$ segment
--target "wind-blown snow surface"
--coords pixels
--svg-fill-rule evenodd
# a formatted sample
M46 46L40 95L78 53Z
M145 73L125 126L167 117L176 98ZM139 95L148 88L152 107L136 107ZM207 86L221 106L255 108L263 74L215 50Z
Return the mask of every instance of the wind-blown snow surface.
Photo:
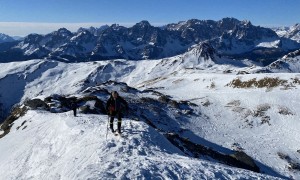
M88 87L110 80L125 82L131 86L141 89L153 88L178 100L188 100L198 105L198 111L207 116L207 121L195 118L186 123L182 129L189 129L194 135L192 141L201 144L203 139L213 144L230 149L241 149L256 160L257 165L267 174L298 179L300 178L299 171L289 169L291 164L277 154L287 155L293 163L300 163L299 130L300 126L299 83L288 88L281 86L270 88L234 88L226 85L238 77L243 81L255 78L260 79L267 77L279 78L292 82L291 78L300 78L300 74L296 73L253 74L235 75L242 71L252 72L261 69L250 61L237 61L226 59L218 59L206 61L191 54L159 60L132 61L118 60L68 64L54 61L36 60L14 63L1 63L0 82L1 101L8 106L18 102L22 102L27 98L44 97L54 94L75 95ZM101 177L101 171L111 169L110 173L121 179L121 173L138 178L137 172L146 176L157 170L162 174L167 173L170 179L177 177L169 171L162 171L170 166L174 171L186 178L207 178L222 178L220 174L225 174L224 178L233 179L241 179L231 167L231 173L222 166L184 157L180 152L169 145L163 146L155 144L160 149L167 149L167 152L151 148L153 143L143 134L134 134L134 128L150 134L149 138L153 140L154 136L162 137L140 122L133 122L135 128L130 127L127 119L124 127L129 129L128 140L123 140L112 139L110 144L103 140L106 128L106 118L99 116L82 116L75 120L65 114L45 114L38 112L31 112L17 122L22 123L26 118L32 121L24 130L13 131L0 140L1 155L4 159L0 158L1 168L18 169L26 165L36 167L41 167L40 172L47 166L58 169L43 172L55 174L55 171L70 178L77 178L72 171L63 170L73 168L74 161L61 162L63 152L70 152L69 156L75 159L77 153L82 153L79 158L85 166L79 163L75 168L79 168L82 175L78 178L86 179L84 175L97 174ZM143 143L152 151L142 150L138 152L146 153L145 159L133 161L130 156L125 156L131 161L112 162L112 156L121 157L119 151L135 151L138 143ZM9 158L18 159L27 156L18 151L19 146L26 146L22 152L27 148L31 149L40 145L48 150L43 151L37 150L28 153L27 158L17 162ZM42 132L48 132L49 137L44 140L42 138L30 140L34 135L33 131ZM91 148L95 153L89 161L84 153L89 151L86 146ZM24 169L25 177L39 175L28 169L28 173ZM164 161L158 161L160 156L150 155L151 151L161 154ZM125 164L130 164L130 172L122 171ZM100 160L98 166L96 160L99 156L110 158ZM71 149L63 145L64 140L71 144ZM138 168L138 164L145 161L150 163ZM93 138L97 139L97 144L90 146L84 143L96 142ZM37 162L39 157L53 160ZM8 157L7 152L17 153ZM20 174L6 175L13 178ZM188 134L182 134L187 138L192 136ZM80 123L85 120L90 122L86 124ZM98 124L93 128L90 123ZM149 155L155 159L146 159ZM38 137L47 136L39 133ZM253 173L248 173L250 180ZM30 131L32 126L38 128ZM87 141L80 139L83 135ZM216 167L223 170L212 170ZM91 139L87 140L91 131ZM30 161L30 157L38 159ZM98 168L103 167L98 174ZM109 174L102 177L109 178ZM39 114L33 118L34 113ZM186 169L191 170L185 174ZM122 140L127 143L122 145ZM95 152L100 150L100 155ZM11 166L11 161L16 163ZM133 156L137 159L141 156ZM80 130L84 131L82 136ZM21 133L32 132L27 134Z
M276 178L218 164L210 162L187 157L179 150L171 144L160 134L143 122L130 121L128 118L123 121L124 133L124 137L117 137L109 133L106 141L107 120L106 116L100 115L84 115L74 118L70 112L58 114L54 114L42 111L29 111L26 115L15 122L11 132L0 141L0 159L1 179L112 179L211 179L276 179ZM17 130L16 127L23 126Z

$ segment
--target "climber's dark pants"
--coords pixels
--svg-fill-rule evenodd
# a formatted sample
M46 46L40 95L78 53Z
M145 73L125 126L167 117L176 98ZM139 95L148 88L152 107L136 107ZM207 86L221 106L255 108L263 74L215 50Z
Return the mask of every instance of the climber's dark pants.
M117 125L118 131L119 132L121 132L121 130L122 116L120 112L118 112L115 111L111 113L110 120L110 128L113 132L114 130L113 125L114 117L117 117L118 121Z
M75 108L73 108L73 113L76 118L77 113L76 112L77 109Z

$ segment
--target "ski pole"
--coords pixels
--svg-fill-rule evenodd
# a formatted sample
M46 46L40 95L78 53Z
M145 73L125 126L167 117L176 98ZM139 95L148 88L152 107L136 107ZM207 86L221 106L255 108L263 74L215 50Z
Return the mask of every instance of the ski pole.
M110 118L108 114L107 128L106 131L106 140L107 142L108 129L109 122L109 118Z

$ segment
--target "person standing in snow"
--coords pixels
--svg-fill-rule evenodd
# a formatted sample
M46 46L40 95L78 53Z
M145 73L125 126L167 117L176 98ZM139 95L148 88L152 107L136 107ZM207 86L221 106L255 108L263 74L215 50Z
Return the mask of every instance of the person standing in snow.
M114 91L111 94L111 95L106 104L106 109L110 118L110 128L112 132L115 132L113 126L114 117L117 117L118 121L117 126L119 135L121 132L122 114L123 110L128 111L128 103L120 96L119 96L118 92Z
M74 117L78 116L77 115L77 103L76 102L72 102L71 104L71 108L73 111Z

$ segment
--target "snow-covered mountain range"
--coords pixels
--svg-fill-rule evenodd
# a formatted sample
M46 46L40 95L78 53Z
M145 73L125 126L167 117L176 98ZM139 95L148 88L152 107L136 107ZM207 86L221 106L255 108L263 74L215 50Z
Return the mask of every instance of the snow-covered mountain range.
M300 179L300 149L299 142L300 114L299 97L300 78L298 62L299 57L298 50L277 60L277 65L262 66L262 64L248 59L236 60L220 55L209 41L194 44L186 53L171 57L154 60L132 60L120 59L89 62L67 63L54 60L39 59L20 62L1 63L0 80L0 107L3 117L10 114L1 125L0 136L0 160L1 178L8 179L123 179L149 179L153 178L172 179ZM120 138L106 132L107 120L103 107L112 89L117 91L129 102L130 110L123 122L124 137ZM80 104L79 117L73 117L68 105L73 100ZM59 32L66 38L71 34L65 30ZM12 106L16 107L9 114Z
M233 59L250 59L268 64L292 51L296 50L300 48L300 43L292 36L279 36L271 29L252 25L250 21L242 21L232 18L225 18L218 21L193 19L176 23L168 24L162 27L154 27L147 21L142 21L131 27L125 27L115 24L98 28L81 28L76 32L71 32L64 28L58 30L46 35L30 34L17 44L11 44L9 49L2 50L0 45L0 61L5 62L38 58L56 59L56 60L72 62L77 61L87 61L113 59L117 58L130 60L155 59L170 57L184 53L192 46L206 41L212 45L220 55L227 56Z
M6 42L10 42L15 41L15 39L5 34L1 33L0 34L0 43Z
M296 24L290 27L286 27L274 28L273 29L280 37L284 37L294 40L298 42L300 42L300 24Z

